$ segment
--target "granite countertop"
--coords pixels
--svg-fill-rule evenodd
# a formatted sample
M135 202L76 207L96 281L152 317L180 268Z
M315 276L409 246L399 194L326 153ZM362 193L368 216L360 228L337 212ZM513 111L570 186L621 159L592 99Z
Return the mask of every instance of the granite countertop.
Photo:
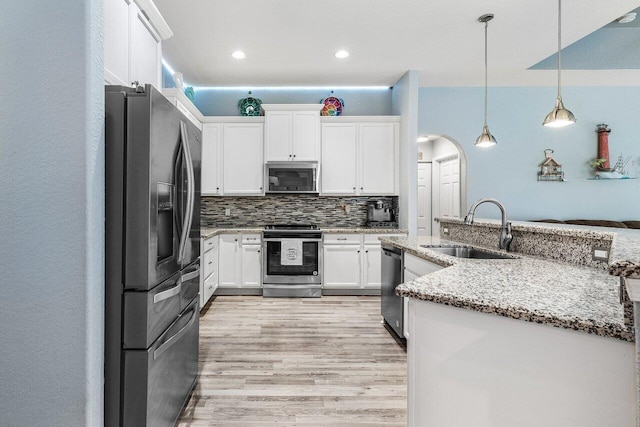
M588 238L613 240L612 249L609 260L609 271L611 275L633 278L640 278L640 230L608 227L599 227L568 224L556 224L520 221L512 221L512 229L533 232L542 232L560 235L584 237ZM501 228L501 221L481 219L473 223L496 228ZM442 222L463 223L463 219L447 219Z
M354 227L353 228L345 227L320 227L320 230L325 233L348 233L371 234L407 234L407 229L387 228ZM264 227L250 227L228 228L223 228L201 227L201 238L205 239L217 235L221 234L238 232L245 233L261 233L264 231Z
M430 237L409 238L405 237L381 237L382 243L392 245L424 259L448 267L398 286L397 291L399 295L517 319L585 332L626 341L634 341L633 331L625 325L624 308L619 301L618 290L619 280L600 269L544 260L526 255L512 253L513 259L460 259L438 253L419 246L425 244L456 243Z

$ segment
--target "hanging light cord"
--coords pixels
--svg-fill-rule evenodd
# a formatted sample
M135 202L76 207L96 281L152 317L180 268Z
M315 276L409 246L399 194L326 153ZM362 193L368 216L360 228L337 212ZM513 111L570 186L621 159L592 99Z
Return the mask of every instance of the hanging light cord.
M558 66L558 82L557 95L560 100L561 98L561 20L561 0L558 0L558 56L557 60Z
M488 93L487 89L488 81L487 74L488 74L487 70L488 66L487 57L487 35L488 21L485 21L485 44L484 49L485 47L484 55L485 77L484 110L484 126L487 126L487 120L488 112L487 114L488 105L487 101Z

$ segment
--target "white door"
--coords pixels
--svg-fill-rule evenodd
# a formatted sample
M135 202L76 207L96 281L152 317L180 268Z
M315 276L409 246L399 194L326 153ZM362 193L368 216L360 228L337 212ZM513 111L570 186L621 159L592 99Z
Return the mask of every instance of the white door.
M240 234L221 234L219 240L219 259L218 268L219 274L218 278L220 287L240 287L241 267L241 259Z
M320 153L320 113L317 111L292 111L292 148L293 160L300 161L319 161Z
M323 195L332 194L340 194L351 195L356 194L357 135L357 125L353 123L339 124L323 124L322 129L322 151L321 174L321 192Z
M361 261L360 245L324 245L323 250L324 273L323 280L323 288L330 288L355 289L360 288L361 274L360 265Z
M381 289L381 245L364 245L363 266L362 266L364 274L362 284L362 288L370 288Z
M226 123L223 129L223 191L225 195L259 195L264 194L263 188L264 172L263 149L263 123Z
M455 159L450 157L437 161L437 166L433 170L433 187L434 189L432 203L432 209L434 221L438 218L460 218L460 172L459 159L456 155ZM432 231L434 235L439 235L439 223L436 223Z
M162 88L161 79L161 40L142 12L132 3L130 6L131 15L130 20L131 25L130 30L130 82L138 81L140 85L151 84L158 89Z
M242 287L257 288L261 287L261 245L242 245Z
M360 178L359 193L364 195L368 194L375 195L395 195L396 157L395 123L362 123L359 128L360 132L359 138L360 142Z
M431 163L418 163L417 176L418 174L418 213L417 217L418 233L419 236L430 236L431 234L432 217L431 210L431 171L432 167Z
M209 124L203 124L202 137L201 180L201 195L221 195L221 158L222 124Z
M265 161L286 161L293 160L291 151L292 137L292 113L280 111L267 111L265 114Z

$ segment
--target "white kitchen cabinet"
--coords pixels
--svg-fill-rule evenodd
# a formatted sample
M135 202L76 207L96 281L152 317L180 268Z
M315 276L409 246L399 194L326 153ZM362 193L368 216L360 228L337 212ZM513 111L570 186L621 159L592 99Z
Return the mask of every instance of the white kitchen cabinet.
M362 269L362 288L368 288L381 289L381 244L366 244L363 246Z
M202 246L201 250L202 256L200 282L200 305L201 309L205 306L218 287L219 283L218 259L219 253L219 241L218 236L213 236L202 240Z
M381 285L381 243L378 238L382 235L376 234L360 234L350 233L340 234L328 233L323 236L323 261L324 265L323 274L323 287L327 289L358 290L366 293L379 292ZM391 236L394 234L384 234L384 236Z
M229 234L221 234L219 237L219 288L235 288L240 287L242 280L242 264L241 235L238 233L233 233Z
M264 125L260 123L224 123L222 136L223 142L222 154L223 164L223 195L264 195L263 183L264 177L263 134Z
M322 124L322 149L321 172L321 195L328 195L337 194L340 195L357 195L357 125L353 123Z
M323 279L323 288L328 289L334 288L343 289L356 289L360 288L361 278L361 245L346 244L344 245L323 244L323 251L324 272Z
M321 195L398 195L399 133L399 124L397 120L381 121L362 120L360 122L355 120L351 122L340 121L322 122L322 151L321 164L322 168Z
M261 288L261 245L248 245L242 244L242 287L248 287Z
M233 288L237 289L258 288L262 288L262 267L261 238L260 234L225 233L220 235L219 274L220 288Z
M132 82L138 81L140 85L151 84L158 89L162 89L161 72L161 41L172 36L171 31L151 0L106 0L104 8L104 53L105 79L106 83L130 86Z
M218 195L222 195L222 131L223 125L218 123L205 123L202 129L202 149L201 172L201 195L205 196Z
M297 105L277 104L262 104L262 108L265 112L265 161L319 161L320 155L320 114L321 104L301 104Z

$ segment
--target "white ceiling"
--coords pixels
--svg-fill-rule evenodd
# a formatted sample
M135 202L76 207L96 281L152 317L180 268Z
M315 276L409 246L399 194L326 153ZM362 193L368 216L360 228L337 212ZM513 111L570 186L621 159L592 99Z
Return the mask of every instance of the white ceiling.
M175 35L163 43L163 57L174 70L183 72L187 84L197 86L319 86L392 85L408 70L418 70L420 86L482 86L484 82L484 25L476 21L481 14L492 13L496 16L489 24L489 86L552 86L556 84L554 70L526 70L557 50L557 0L457 0L327 0L323 2L307 0L153 0ZM640 5L639 0L565 0L563 4L562 37L564 46L571 44ZM640 70L565 70L563 74L563 85L639 85ZM348 49L352 55L344 60L335 59L334 54L339 49ZM248 58L241 60L232 59L231 53L237 49L245 50Z

